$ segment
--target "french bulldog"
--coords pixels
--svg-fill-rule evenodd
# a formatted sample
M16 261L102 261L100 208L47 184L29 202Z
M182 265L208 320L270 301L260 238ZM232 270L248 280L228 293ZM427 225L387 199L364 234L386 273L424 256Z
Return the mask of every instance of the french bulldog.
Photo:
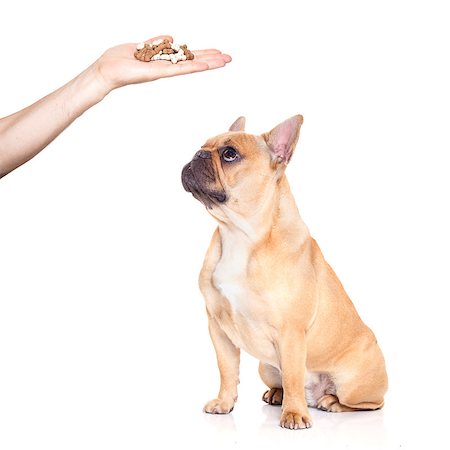
M241 116L231 126L228 132L209 139L182 170L182 182L185 189L201 202L218 223L201 269L199 284L206 303L210 335L216 352L220 375L220 389L217 397L205 404L204 412L215 414L228 414L236 404L239 379L240 349L244 350L259 360L259 374L268 388L262 399L270 405L282 405L280 426L291 429L309 428L312 423L308 406L331 412L345 412L380 409L383 405L388 383L384 359L374 334L362 321L339 280L325 259L301 218L284 172L292 156L298 140L303 117L297 114L261 136L244 133L245 119Z

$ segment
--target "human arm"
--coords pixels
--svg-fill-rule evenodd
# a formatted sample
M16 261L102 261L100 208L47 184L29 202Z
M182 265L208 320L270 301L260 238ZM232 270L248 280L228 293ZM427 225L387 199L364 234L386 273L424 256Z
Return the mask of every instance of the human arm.
M136 60L133 55L136 44L123 44L108 50L95 62L67 84L22 110L0 120L0 178L26 162L42 150L78 117L91 107L102 100L111 90L130 84L152 81L160 78L186 74L222 67L232 59L217 50L202 50L194 51L195 59L174 64L167 61L158 61L147 63ZM159 36L148 41L163 38L172 40L171 36Z

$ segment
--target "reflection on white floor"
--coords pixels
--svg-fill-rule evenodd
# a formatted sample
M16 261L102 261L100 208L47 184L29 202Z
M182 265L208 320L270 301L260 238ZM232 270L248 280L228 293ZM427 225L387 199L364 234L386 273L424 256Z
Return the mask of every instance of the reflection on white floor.
M263 444L272 445L276 444L287 445L291 444L295 445L308 444L308 448L326 448L330 446L334 448L388 448L388 442L384 425L384 411L362 412L337 414L329 413L314 409L310 409L313 421L313 427L308 430L299 430L295 431L279 428L280 407L261 404L249 409L247 404L238 406L231 414L222 416L205 414L203 417L204 433L209 436L213 435L214 445L229 449L231 445L244 447L248 445Z

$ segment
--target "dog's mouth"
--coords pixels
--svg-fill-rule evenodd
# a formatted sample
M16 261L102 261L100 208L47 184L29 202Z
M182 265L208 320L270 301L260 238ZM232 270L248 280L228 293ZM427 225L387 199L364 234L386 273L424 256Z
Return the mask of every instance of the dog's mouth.
M203 160L193 160L184 166L181 177L183 186L186 191L191 193L194 197L202 203L210 210L214 205L226 202L227 198L225 191L223 190L209 189L204 185L215 180L214 173L211 169L205 170L204 164Z

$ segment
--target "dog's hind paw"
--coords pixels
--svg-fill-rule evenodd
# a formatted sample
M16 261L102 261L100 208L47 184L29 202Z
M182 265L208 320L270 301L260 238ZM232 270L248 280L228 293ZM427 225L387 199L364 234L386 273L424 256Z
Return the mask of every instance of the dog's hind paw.
M283 389L281 388L271 388L270 390L266 391L263 395L262 400L267 403L271 405L280 405L282 404L283 396Z
M341 404L337 396L330 394L328 394L323 396L319 399L316 408L329 412L350 412L355 411L355 409Z

